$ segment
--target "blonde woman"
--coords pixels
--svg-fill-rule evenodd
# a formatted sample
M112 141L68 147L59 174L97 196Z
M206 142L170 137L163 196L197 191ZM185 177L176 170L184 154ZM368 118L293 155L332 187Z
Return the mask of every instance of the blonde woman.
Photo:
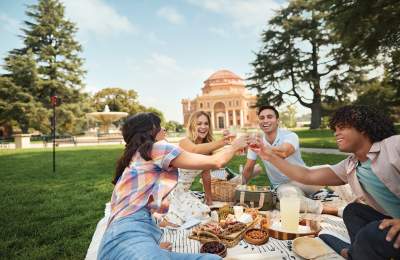
M177 225L181 225L182 224L191 218L196 218L203 221L209 217L210 208L206 205L212 205L211 190L211 179L209 170L193 170L179 169L179 175L178 184L170 195L170 206L168 214L165 216L165 220L170 223ZM224 135L222 139L214 141L212 135L212 130L210 117L205 111L197 111L192 114L189 120L187 128L187 136L179 142L179 146L184 150L189 152L207 155L229 143L229 139L232 138L228 131L224 131ZM200 174L201 174L205 195L205 204L190 192L190 188L194 180Z

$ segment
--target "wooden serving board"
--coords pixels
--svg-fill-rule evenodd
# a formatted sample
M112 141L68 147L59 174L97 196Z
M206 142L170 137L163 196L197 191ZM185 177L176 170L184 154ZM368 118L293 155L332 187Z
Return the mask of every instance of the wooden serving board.
M306 225L310 228L310 232L301 232L295 233L297 232L291 232L283 231L279 229L276 229L273 227L268 228L268 233L270 237L281 240L292 240L298 237L309 236L313 237L317 236L320 231L321 231L321 227L319 225L316 221L307 221Z
M199 234L193 234L189 235L189 238L192 239L198 240L202 243L208 242L211 241L219 241L226 245L228 248L235 246L242 238L244 234L248 229L253 227L259 220L258 216L254 221L246 225L246 228L240 231L231 234L227 236L217 236L213 234L212 235L216 237L214 238L213 238L207 234L202 235L204 234L197 235Z
M251 222L245 225L247 226L246 228L242 230L231 234L227 236L221 237L221 238L229 240L234 240L241 236L242 234L250 228L254 226L260 219L259 215L256 219Z

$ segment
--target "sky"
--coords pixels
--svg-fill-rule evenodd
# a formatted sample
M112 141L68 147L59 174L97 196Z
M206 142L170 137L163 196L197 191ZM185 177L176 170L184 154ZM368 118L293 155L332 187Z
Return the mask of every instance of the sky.
M181 99L186 98L192 99L201 94L203 83L211 74L220 69L227 69L244 78L248 77L252 71L251 63L261 46L261 33L274 12L286 4L286 0L171 0L167 1L147 0L61 0L65 7L66 17L77 25L78 31L76 38L83 46L84 69L88 72L85 76L85 91L92 93L107 87L116 87L135 90L138 94L140 103L146 106L152 106L162 111L167 120L183 121ZM8 51L22 46L20 29L27 18L25 14L26 6L37 3L37 1L25 0L1 0L0 5L0 53L1 65Z

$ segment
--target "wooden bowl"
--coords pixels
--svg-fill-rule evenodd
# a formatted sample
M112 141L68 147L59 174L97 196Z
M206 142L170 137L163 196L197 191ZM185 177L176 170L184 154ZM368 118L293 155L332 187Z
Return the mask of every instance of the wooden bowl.
M307 220L306 223L302 222L298 224L301 226L307 226L310 228L309 232L293 232L283 231L280 229L276 228L273 226L269 227L268 232L269 236L280 240L292 240L298 237L309 236L313 237L317 236L321 229L319 222L311 220Z
M212 242L207 242L202 245L200 249L200 253L206 253L215 254L221 256L223 259L227 254L227 250L226 246L222 243L217 241L210 241Z
M252 228L254 229L249 229L249 230L245 232L244 239L247 242L254 245L261 245L266 243L269 239L268 232L265 231L261 229ZM258 237L255 237L256 236Z

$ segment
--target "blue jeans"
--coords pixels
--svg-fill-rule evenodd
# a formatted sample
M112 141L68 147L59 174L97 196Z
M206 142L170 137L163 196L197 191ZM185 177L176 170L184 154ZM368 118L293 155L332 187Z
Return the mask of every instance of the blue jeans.
M349 259L361 260L378 259L400 259L400 249L395 249L393 246L395 239L390 242L386 241L386 236L390 228L382 230L379 229L379 225L383 219L387 219L392 217L386 216L366 205L358 203L350 203L344 210L343 215L343 219L349 234L351 242L351 245L348 252L349 256Z
M155 259L159 260L163 259L186 260L190 259L209 260L218 260L222 258L218 256L210 254L188 254L172 252L159 248L159 243L162 237L162 232L152 219L151 215L147 209L143 208L135 213L117 220L110 225L106 230L99 248L98 257L99 260L107 259L139 259L148 260Z

